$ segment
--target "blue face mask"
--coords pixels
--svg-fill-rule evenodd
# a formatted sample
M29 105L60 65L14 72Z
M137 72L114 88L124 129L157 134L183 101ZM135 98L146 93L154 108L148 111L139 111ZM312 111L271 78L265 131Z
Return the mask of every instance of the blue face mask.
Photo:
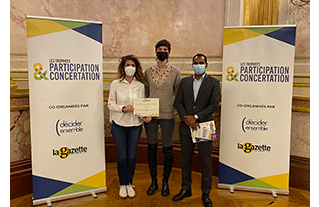
M199 64L197 65L193 65L193 71L196 73L194 74L200 75L204 73L205 71L205 64Z

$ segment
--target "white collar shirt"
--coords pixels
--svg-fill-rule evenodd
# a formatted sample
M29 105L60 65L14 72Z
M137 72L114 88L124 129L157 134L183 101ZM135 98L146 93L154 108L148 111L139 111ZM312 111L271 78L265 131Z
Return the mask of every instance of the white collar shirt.
M196 101L199 90L199 89L206 74L207 73L203 74L199 80L196 80L195 75L193 75L193 80L194 78L193 85L194 101Z
M110 119L109 117L110 122L114 121L117 125L128 127L134 126L138 126L142 124L142 121L140 117L135 117L132 112L122 112L122 108L129 104L133 106L133 100L136 98L145 98L145 89L144 84L138 81L134 78L130 85L125 79L121 81L120 80L116 80L111 83L108 101L108 107L110 111Z

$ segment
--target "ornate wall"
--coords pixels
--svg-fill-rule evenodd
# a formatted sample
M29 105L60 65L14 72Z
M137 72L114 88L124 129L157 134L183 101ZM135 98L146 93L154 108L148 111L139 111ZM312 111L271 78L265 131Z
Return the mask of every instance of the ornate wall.
M27 54L26 39L26 32L25 15L46 16L77 19L86 20L99 21L103 22L103 57L119 57L124 55L133 53L139 57L154 57L154 46L157 41L163 38L167 38L174 46L172 52L172 56L177 57L190 57L197 52L201 52L211 56L222 57L222 37L224 10L224 0L218 0L213 1L205 0L200 3L190 0L176 1L136 0L132 1L126 0L117 1L113 0L96 0L92 1L62 0L55 1L43 0L29 0L22 2L18 0L11 0L11 54Z

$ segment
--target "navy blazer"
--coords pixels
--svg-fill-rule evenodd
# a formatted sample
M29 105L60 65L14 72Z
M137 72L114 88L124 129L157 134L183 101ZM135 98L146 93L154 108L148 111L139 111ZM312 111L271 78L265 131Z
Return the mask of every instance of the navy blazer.
M186 135L190 134L190 130L188 125L184 121L184 116L197 114L198 118L197 122L199 123L209 121L214 119L213 114L219 107L220 97L220 83L217 79L206 74L199 89L197 97L195 102L194 100L193 85L193 80L194 82L193 76L183 78L179 86L179 87L174 104L179 114L181 120L180 129L180 134Z

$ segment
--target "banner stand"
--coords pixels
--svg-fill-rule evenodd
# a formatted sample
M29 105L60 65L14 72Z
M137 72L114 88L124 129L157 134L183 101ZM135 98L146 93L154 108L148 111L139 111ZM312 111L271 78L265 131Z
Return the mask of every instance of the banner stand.
M101 193L107 191L106 184L104 118L103 85L102 36L102 22L46 17L31 16L27 15L26 20L27 30L28 64L30 115L32 173L33 195L33 206L45 203L50 206L51 202L83 196L91 195L95 198L97 193Z
M277 198L277 194L285 195L289 195L289 191L285 190L277 190L269 189L254 187L250 187L244 186L246 187L233 185L222 184L218 184L218 188L224 189L228 189L229 190L231 194L233 194L235 190L246 191L258 192L265 193L270 193L275 198Z
M35 201L33 201L33 205L38 205L42 204L47 203L47 207L52 206L51 202L55 202L57 201L69 199L79 197L90 195L92 195L92 196L94 199L97 198L97 193L102 193L107 191L107 187L103 188L102 188L89 191L81 192L60 196L55 197L51 198L40 199Z
M224 27L223 51L222 88L220 144L219 169L218 188L229 189L232 194L236 190L242 190L267 193L271 193L275 198L278 194L289 195L290 144L291 134L291 111L293 87L296 29L296 25L259 25L257 26L246 26Z

